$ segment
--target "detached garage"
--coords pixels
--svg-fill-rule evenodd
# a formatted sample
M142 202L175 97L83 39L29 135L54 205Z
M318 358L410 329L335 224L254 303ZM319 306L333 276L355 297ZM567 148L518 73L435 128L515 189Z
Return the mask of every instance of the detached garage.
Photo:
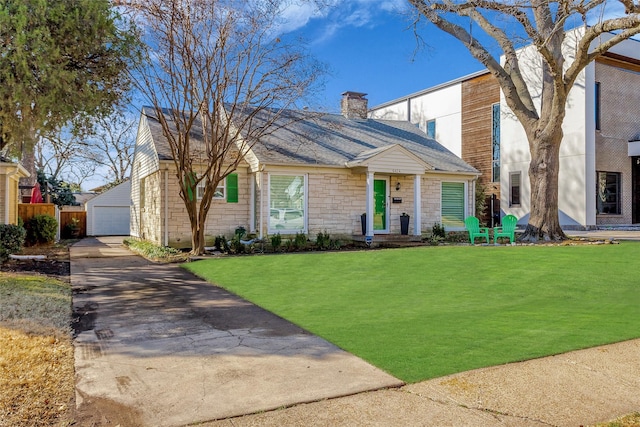
M124 235L128 236L130 233L130 200L131 184L129 179L86 202L87 220L87 235L92 236L117 235Z

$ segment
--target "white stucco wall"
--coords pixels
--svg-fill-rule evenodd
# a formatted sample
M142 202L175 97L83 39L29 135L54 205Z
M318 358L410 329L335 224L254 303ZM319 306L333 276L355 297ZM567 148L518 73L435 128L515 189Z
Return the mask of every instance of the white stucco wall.
M426 121L436 120L436 132L435 139L442 145L459 157L462 157L461 136L461 101L462 79L443 85L410 96L386 103L379 107L372 108L370 112L370 118L393 120L408 120L410 114L410 122L417 125L426 133Z

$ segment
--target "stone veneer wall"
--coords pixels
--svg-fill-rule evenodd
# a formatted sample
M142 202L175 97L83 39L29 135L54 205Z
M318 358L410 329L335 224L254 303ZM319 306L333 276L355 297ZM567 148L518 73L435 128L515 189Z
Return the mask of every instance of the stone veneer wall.
M326 230L333 238L345 238L361 234L360 215L366 210L366 175L361 173L353 173L349 170L328 169L307 170L308 188L308 236L313 241L317 234ZM243 226L250 231L250 181L256 177L243 169L238 171L239 195L239 203L228 203L224 200L214 200L207 224L207 244L211 245L216 235L231 237L238 226ZM145 213L148 214L143 222L144 237L157 243L161 242L163 237L162 210L161 196L164 186L163 175L157 173L145 178ZM175 247L189 247L191 243L191 232L187 214L179 195L178 185L173 175L169 172L169 245ZM461 177L453 176L426 175L421 178L422 200L422 233L428 233L435 223L441 223L441 181L460 181ZM413 217L413 176L390 176L389 199L393 197L402 197L402 203L395 204L391 203L389 209L391 234L400 234L399 216L405 212ZM267 236L267 226L269 211L266 205L268 199L265 188L263 207L263 236ZM467 204L471 209L473 198L470 182ZM267 172L263 172L263 181L267 183ZM413 224L411 220L409 233L413 235ZM298 171L288 170L292 173L305 173L302 169ZM394 189L399 181L401 190Z
M640 89L640 66L628 64L630 69L623 69L605 61L596 61L595 68L596 81L600 82L601 94L601 123L600 130L596 130L596 171L621 173L622 194L621 215L613 215L607 214L597 215L597 224L632 224L632 175L631 158L627 155L628 141L640 135ZM588 183L592 191L596 192L596 183Z
M361 235L360 215L366 210L366 174L333 171L323 173L309 174L308 180L309 228L308 233L311 239L319 232L326 230L333 235ZM460 181L461 177L451 176L426 175L421 177L422 204L421 209L421 233L428 233L435 223L441 223L441 181ZM414 207L413 197L414 187L414 176L391 176L389 183L389 201L394 197L402 197L402 203L389 203L389 220L390 234L400 234L400 222L399 217L403 212L413 217ZM468 191L467 205L472 209L474 199L470 182L467 187ZM410 220L409 235L414 233L413 220ZM395 189L396 183L400 183L400 190ZM376 175L377 180L385 177Z
M224 199L214 199L209 210L205 232L206 244L212 246L216 236L223 235L229 238L233 235L237 227L242 226L249 230L250 180L252 176L248 174L246 168L242 168L235 171L238 175L238 203L229 203ZM191 244L191 226L184 203L179 194L179 185L175 178L175 174L169 173L168 201L170 207L168 220L169 246L180 248L189 248Z
M157 171L142 179L140 183L140 190L144 195L144 200L140 204L140 237L159 245L163 245L162 237L163 233L161 209L162 201L161 188L161 177L163 172Z
M349 236L355 234L361 234L360 215L366 211L366 174L351 174L352 171L328 170L324 172L309 173L308 178L308 235L313 239L320 232L326 231L333 236Z

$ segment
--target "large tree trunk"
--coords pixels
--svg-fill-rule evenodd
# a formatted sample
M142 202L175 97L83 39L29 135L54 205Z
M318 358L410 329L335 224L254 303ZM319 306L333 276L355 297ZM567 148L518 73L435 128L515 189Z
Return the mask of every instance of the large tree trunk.
M546 137L539 136L530 145L532 159L529 168L529 175L531 190L530 204L531 202L529 221L524 233L518 241L532 242L547 241L560 241L567 238L560 226L559 220L558 195L559 151L563 134L561 130L556 130L553 134Z
M195 201L190 201L186 203L191 229L191 249L190 254L196 256L204 253L204 247L205 243L204 238L204 234L205 221L201 220L201 213ZM193 194L195 198L195 187Z
M28 135L25 136L22 147L21 158L21 162L30 175L29 177L23 178L20 179L20 185L33 187L37 181L37 175L35 153L35 142L37 137L35 129L31 129Z

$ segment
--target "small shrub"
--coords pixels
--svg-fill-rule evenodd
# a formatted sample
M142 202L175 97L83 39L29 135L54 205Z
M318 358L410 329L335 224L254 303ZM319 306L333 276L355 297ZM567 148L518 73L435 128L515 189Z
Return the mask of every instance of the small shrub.
M229 253L230 251L230 247L228 242L225 236L221 235L215 237L214 244L217 250L223 253Z
M246 234L246 230L245 227L241 226L237 227L235 230L234 236L238 236L238 239L242 239L245 235Z
M279 232L276 234L270 237L271 246L274 252L278 252L280 250L282 243L282 238Z
M340 240L330 240L329 245L329 249L334 250L338 250L341 248L342 244Z
M307 237L305 233L299 232L298 234L297 232L293 241L293 245L295 250L300 250L305 248L307 244Z
M49 215L36 215L31 218L25 223L26 235L26 243L30 245L43 244L49 244L54 243L58 227L58 223L56 219Z
M65 225L63 229L62 236L64 238L77 238L80 232L79 221L77 218L72 218L70 222Z
M446 237L446 232L444 226L442 226L438 223L435 223L432 228L432 237L439 237L443 239L443 241Z
M487 188L484 184L476 183L475 194L475 216L482 219L485 215L487 210Z
M230 247L230 253L239 254L241 254L245 252L245 246L241 241L241 235L236 233L232 239L229 245Z
M286 252L292 252L295 248L293 239L289 238L284 242L283 246Z
M22 226L7 224L0 224L0 263L8 259L9 254L16 253L20 251L25 244L26 231Z
M445 240L443 237L434 235L433 234L427 239L427 243L432 246L437 246Z
M325 229L324 233L320 232L317 234L316 243L317 248L321 250L326 250L330 248L332 242L329 235Z

